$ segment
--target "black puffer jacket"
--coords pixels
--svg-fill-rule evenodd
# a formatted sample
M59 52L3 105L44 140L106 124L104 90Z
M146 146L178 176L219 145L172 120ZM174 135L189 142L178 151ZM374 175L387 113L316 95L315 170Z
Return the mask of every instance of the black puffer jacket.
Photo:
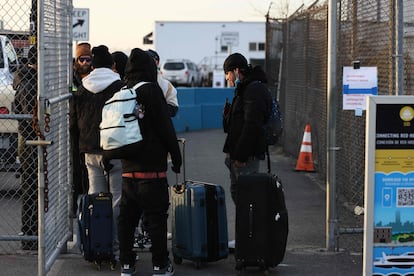
M99 125L102 117L102 111L105 101L112 97L114 93L120 90L126 84L120 80L119 75L108 68L97 68L82 80L82 84L73 95L70 107L70 131L73 137L79 136L79 151L82 153L101 153Z
M124 172L162 172L167 170L167 154L170 153L173 166L178 170L182 163L181 155L174 127L168 112L168 107L163 93L157 82L157 68L151 57L138 47L132 50L126 66L127 87L131 88L136 84L143 81L151 83L143 85L137 89L137 101L143 105L145 111L144 116L139 122L141 133L143 139L137 148L132 151L122 160Z
M245 163L249 157L255 157L263 159L266 151L266 144L262 126L269 116L271 108L271 96L265 84L267 82L265 74L258 66L249 71L246 78L237 85L231 107L230 115L227 120L227 135L224 146L223 152L229 153L232 160L237 160Z

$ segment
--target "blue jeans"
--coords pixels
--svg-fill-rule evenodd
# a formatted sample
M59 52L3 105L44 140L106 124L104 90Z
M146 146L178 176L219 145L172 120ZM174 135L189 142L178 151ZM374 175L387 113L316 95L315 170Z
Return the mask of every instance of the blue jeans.
M147 222L146 227L152 243L151 249L153 266L165 267L169 261L168 257L169 253L167 247L167 223L169 204L169 194L167 178L145 179L127 178L123 177L122 196L120 207L120 213L118 221L118 228L120 247L120 259L121 265L125 264L134 265L136 254L133 249L135 229L143 211L143 213Z

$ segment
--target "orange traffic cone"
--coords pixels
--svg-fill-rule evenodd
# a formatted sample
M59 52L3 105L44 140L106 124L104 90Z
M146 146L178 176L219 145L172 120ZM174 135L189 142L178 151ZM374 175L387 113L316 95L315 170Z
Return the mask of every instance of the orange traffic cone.
M314 171L313 162L312 152L311 135L311 129L309 124L307 124L305 128L305 130L302 143L300 150L299 157L297 161L296 168L295 170L300 171Z

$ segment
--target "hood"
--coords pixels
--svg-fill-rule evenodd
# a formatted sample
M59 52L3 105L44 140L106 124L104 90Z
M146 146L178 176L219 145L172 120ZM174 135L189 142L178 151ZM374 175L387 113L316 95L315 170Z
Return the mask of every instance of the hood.
M131 87L137 83L142 81L151 82L157 82L157 67L152 57L140 48L134 48L131 52L126 65L125 70L125 76L127 80L127 86Z
M115 81L120 80L120 77L118 73L116 73L112 70L111 69L102 67L103 68L98 68L94 69L91 73L82 79L82 85L89 91L93 93L98 93L103 91L104 90L111 84Z

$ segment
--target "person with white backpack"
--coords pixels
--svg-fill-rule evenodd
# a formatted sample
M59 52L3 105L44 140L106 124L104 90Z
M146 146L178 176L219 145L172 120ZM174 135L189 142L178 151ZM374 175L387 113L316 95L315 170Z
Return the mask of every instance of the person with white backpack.
M175 173L179 173L182 162L180 150L174 127L168 112L168 107L163 93L157 82L157 68L151 57L143 49L135 48L131 52L126 65L125 72L127 88L135 90L137 102L139 106L137 116L142 140L136 143L134 147L124 151L122 159L122 195L118 225L120 248L121 276L133 275L135 271L136 252L133 250L135 229L141 214L136 210L142 210L148 222L147 229L152 242L151 251L152 255L153 275L174 275L173 266L169 258L169 253L167 247L167 222L169 205L169 187L167 179L167 171L168 167L167 154L171 155L172 169Z

